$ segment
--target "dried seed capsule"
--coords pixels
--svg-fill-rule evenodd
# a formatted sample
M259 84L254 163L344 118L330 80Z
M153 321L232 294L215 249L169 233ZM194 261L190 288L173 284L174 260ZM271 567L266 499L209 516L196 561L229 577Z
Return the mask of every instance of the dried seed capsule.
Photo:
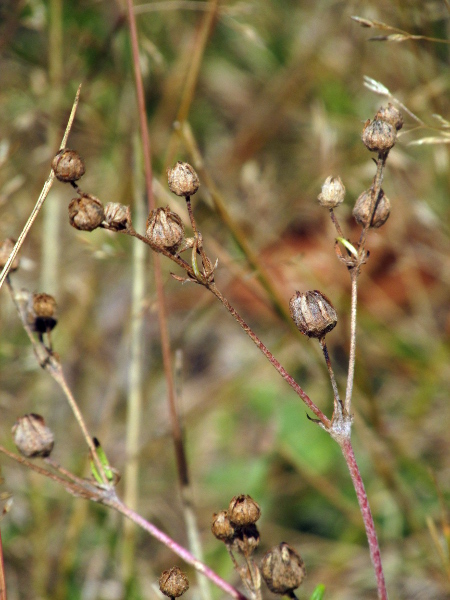
M367 190L359 196L355 204L352 214L357 222L364 227L368 226L374 228L379 228L386 222L390 214L390 202L382 190L380 190L374 215L370 214L371 204L371 191Z
M8 260L10 256L15 244L15 240L11 238L6 238L0 246L0 271L4 267ZM10 268L10 272L17 270L19 266L19 258L16 256Z
M327 208L332 209L338 206L343 202L345 194L345 188L340 177L334 177L330 176L326 178L322 188L321 194L319 194L318 199L320 205Z
M195 194L200 185L198 175L190 164L178 161L173 168L167 170L169 189L178 196L189 197Z
M302 293L298 291L293 296L290 301L290 310L291 316L300 332L310 337L320 338L333 329L337 323L337 314L330 300L323 294L319 291L315 290Z
M159 208L152 210L147 220L146 236L155 246L167 249L175 253L184 239L184 227L181 218L175 213L170 210L169 205L165 208Z
M256 525L252 524L247 526L241 527L236 530L235 535L232 541L232 546L233 550L238 551L245 556L250 556L259 545L260 535Z
M396 141L396 128L385 120L375 119L372 121L369 120L365 123L362 135L362 140L365 146L371 151L376 151L383 154L390 150L394 145Z
M288 594L299 587L306 575L306 572L302 558L295 550L286 543L283 542L272 549L263 557L261 565L261 574L268 587L273 593L283 595Z
M53 329L57 324L56 313L56 302L52 295L44 293L36 293L29 297L29 302L27 310L27 319L32 329L37 332L42 333L47 333Z
M68 207L70 224L76 229L86 231L92 231L101 225L105 217L103 204L94 196L89 194L83 194L82 196L72 199Z
M233 497L228 508L228 517L231 523L236 526L241 527L253 524L261 517L261 511L259 506L249 495L241 495Z
M186 592L189 588L189 582L187 576L176 566L163 572L159 579L159 588L163 594L171 598L175 598L180 596Z
M389 102L387 107L381 107L375 115L375 119L377 119L385 121L394 127L398 131L402 128L403 124L403 117L401 112L392 104Z
M235 534L235 527L231 524L226 510L223 510L218 513L214 513L211 528L213 535L218 539L222 541L231 541Z
M18 419L12 429L12 432L15 444L21 454L29 458L42 457L46 457L50 455L54 445L54 437L52 432L45 424L43 417L36 414L32 413L23 416Z
M62 182L72 182L81 178L85 172L85 165L83 160L79 154L76 151L68 149L62 149L54 157L51 165L57 179Z
M110 202L105 205L104 212L104 220L108 229L115 231L122 231L128 229L131 225L131 220L130 207L119 203Z

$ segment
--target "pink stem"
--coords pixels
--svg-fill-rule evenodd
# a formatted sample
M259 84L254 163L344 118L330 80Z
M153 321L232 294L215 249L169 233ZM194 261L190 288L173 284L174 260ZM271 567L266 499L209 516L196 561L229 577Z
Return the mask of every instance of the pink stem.
M378 596L380 600L388 600L387 591L383 571L379 546L374 523L367 496L358 466L356 461L351 443L349 439L345 439L339 443L348 467L353 482L364 523L369 546L372 563L374 567L377 582Z
M159 541L164 544L187 563L193 566L199 572L203 574L207 577L220 588L236 600L247 600L247 597L233 587L220 577L206 565L197 559L189 552L164 533L131 509L125 505L118 499L112 499L104 498L102 503L113 508L131 520Z

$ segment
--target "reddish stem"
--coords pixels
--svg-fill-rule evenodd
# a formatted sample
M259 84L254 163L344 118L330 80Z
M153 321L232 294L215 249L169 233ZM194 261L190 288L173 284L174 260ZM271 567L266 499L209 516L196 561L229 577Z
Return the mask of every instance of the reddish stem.
M381 556L377 537L375 527L366 492L354 454L350 439L345 439L339 442L339 443L350 473L356 493L364 523L369 546L372 563L374 567L377 582L378 596L380 600L388 600L386 587L381 560Z
M331 421L326 416L314 403L304 391L301 387L277 360L253 331L216 287L213 283L207 287L222 303L246 333L280 374L303 401L318 418L325 429L329 429L331 425Z

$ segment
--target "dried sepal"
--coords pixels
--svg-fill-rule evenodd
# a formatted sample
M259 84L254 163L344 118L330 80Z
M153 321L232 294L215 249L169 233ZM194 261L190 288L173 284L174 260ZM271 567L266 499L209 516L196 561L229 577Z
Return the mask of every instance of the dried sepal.
M189 588L189 582L187 576L181 571L179 567L175 566L170 569L163 572L159 579L159 588L163 594L171 598L175 598L184 594Z
M101 225L105 218L104 207L98 198L90 194L84 194L79 197L72 199L68 208L70 225L77 229L84 231L92 231Z
M332 330L337 325L337 314L330 300L318 290L302 292L297 291L290 300L290 310L291 316L300 332L310 337L320 338Z
M57 325L56 313L57 305L54 297L46 293L36 293L28 296L27 316L27 320L32 330L41 333L48 333Z
M232 524L238 527L242 527L254 524L261 517L261 511L257 502L252 499L249 495L241 495L233 497L228 508L228 518Z
M386 121L381 119L375 119L372 121L369 120L365 123L362 134L362 140L365 146L371 151L375 151L382 154L387 153L395 144L397 135L395 127Z
M167 170L168 182L169 189L178 196L185 197L189 197L195 194L200 185L198 176L193 167L189 164L184 162L178 161L173 167Z
M336 177L328 176L322 186L322 190L318 197L319 204L323 207L331 209L335 208L343 202L345 195L345 188L340 177Z
M233 540L236 530L235 528L228 518L228 514L226 510L223 510L218 513L214 513L211 528L213 535L218 539L225 542L230 542Z
M371 190L365 190L358 198L353 209L352 213L356 221L363 227L379 228L386 222L390 214L390 202L382 190L380 190L376 204L375 212L372 214L371 208L372 204L371 195Z
M176 252L184 238L184 227L181 219L179 215L170 210L169 205L165 208L157 208L152 210L147 220L146 237L156 246L160 248L165 248L172 252Z
M103 227L113 231L125 231L132 225L130 207L119 203L109 202L104 206L104 221L102 225Z
M17 448L22 455L29 458L46 457L50 455L54 445L54 437L52 432L45 424L44 418L36 414L32 413L23 416L18 419L12 429L13 439Z
M260 535L256 525L255 524L251 524L236 529L232 542L232 546L233 550L238 551L248 557L254 552L259 545L260 539Z
M273 593L281 595L289 594L299 587L306 576L306 572L302 558L288 543L283 542L270 550L263 558L261 564L261 575L268 587Z
M74 182L81 178L85 172L85 165L83 160L79 154L76 151L68 149L62 149L54 157L51 165L57 179L62 182Z
M385 121L394 127L398 132L403 126L403 118L402 114L391 102L386 106L380 107L375 116L375 119L377 119Z

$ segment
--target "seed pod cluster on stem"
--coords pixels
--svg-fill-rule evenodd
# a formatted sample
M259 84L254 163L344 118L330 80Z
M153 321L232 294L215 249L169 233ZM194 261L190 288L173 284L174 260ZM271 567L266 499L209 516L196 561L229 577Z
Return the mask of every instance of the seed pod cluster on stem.
M247 495L239 495L232 499L227 510L222 510L214 514L211 529L214 536L225 544L235 567L245 586L253 598L261 598L261 580L265 581L271 591L279 595L289 594L301 584L305 576L305 572L302 559L291 547L284 543L276 547L266 554L260 566L253 560L252 556L259 544L259 534L256 524L261 515L261 510L257 502ZM241 556L244 562L241 566L235 555ZM278 558L281 546L283 548L282 559Z
M77 197L72 199L68 208L70 226L82 231L92 231L100 227L116 232L129 230L132 226L130 208L119 203L109 202L104 206L98 198L91 194L81 191L76 182L86 173L85 162L75 150L61 149L52 160L52 168L57 179L63 183L70 183L78 193Z

